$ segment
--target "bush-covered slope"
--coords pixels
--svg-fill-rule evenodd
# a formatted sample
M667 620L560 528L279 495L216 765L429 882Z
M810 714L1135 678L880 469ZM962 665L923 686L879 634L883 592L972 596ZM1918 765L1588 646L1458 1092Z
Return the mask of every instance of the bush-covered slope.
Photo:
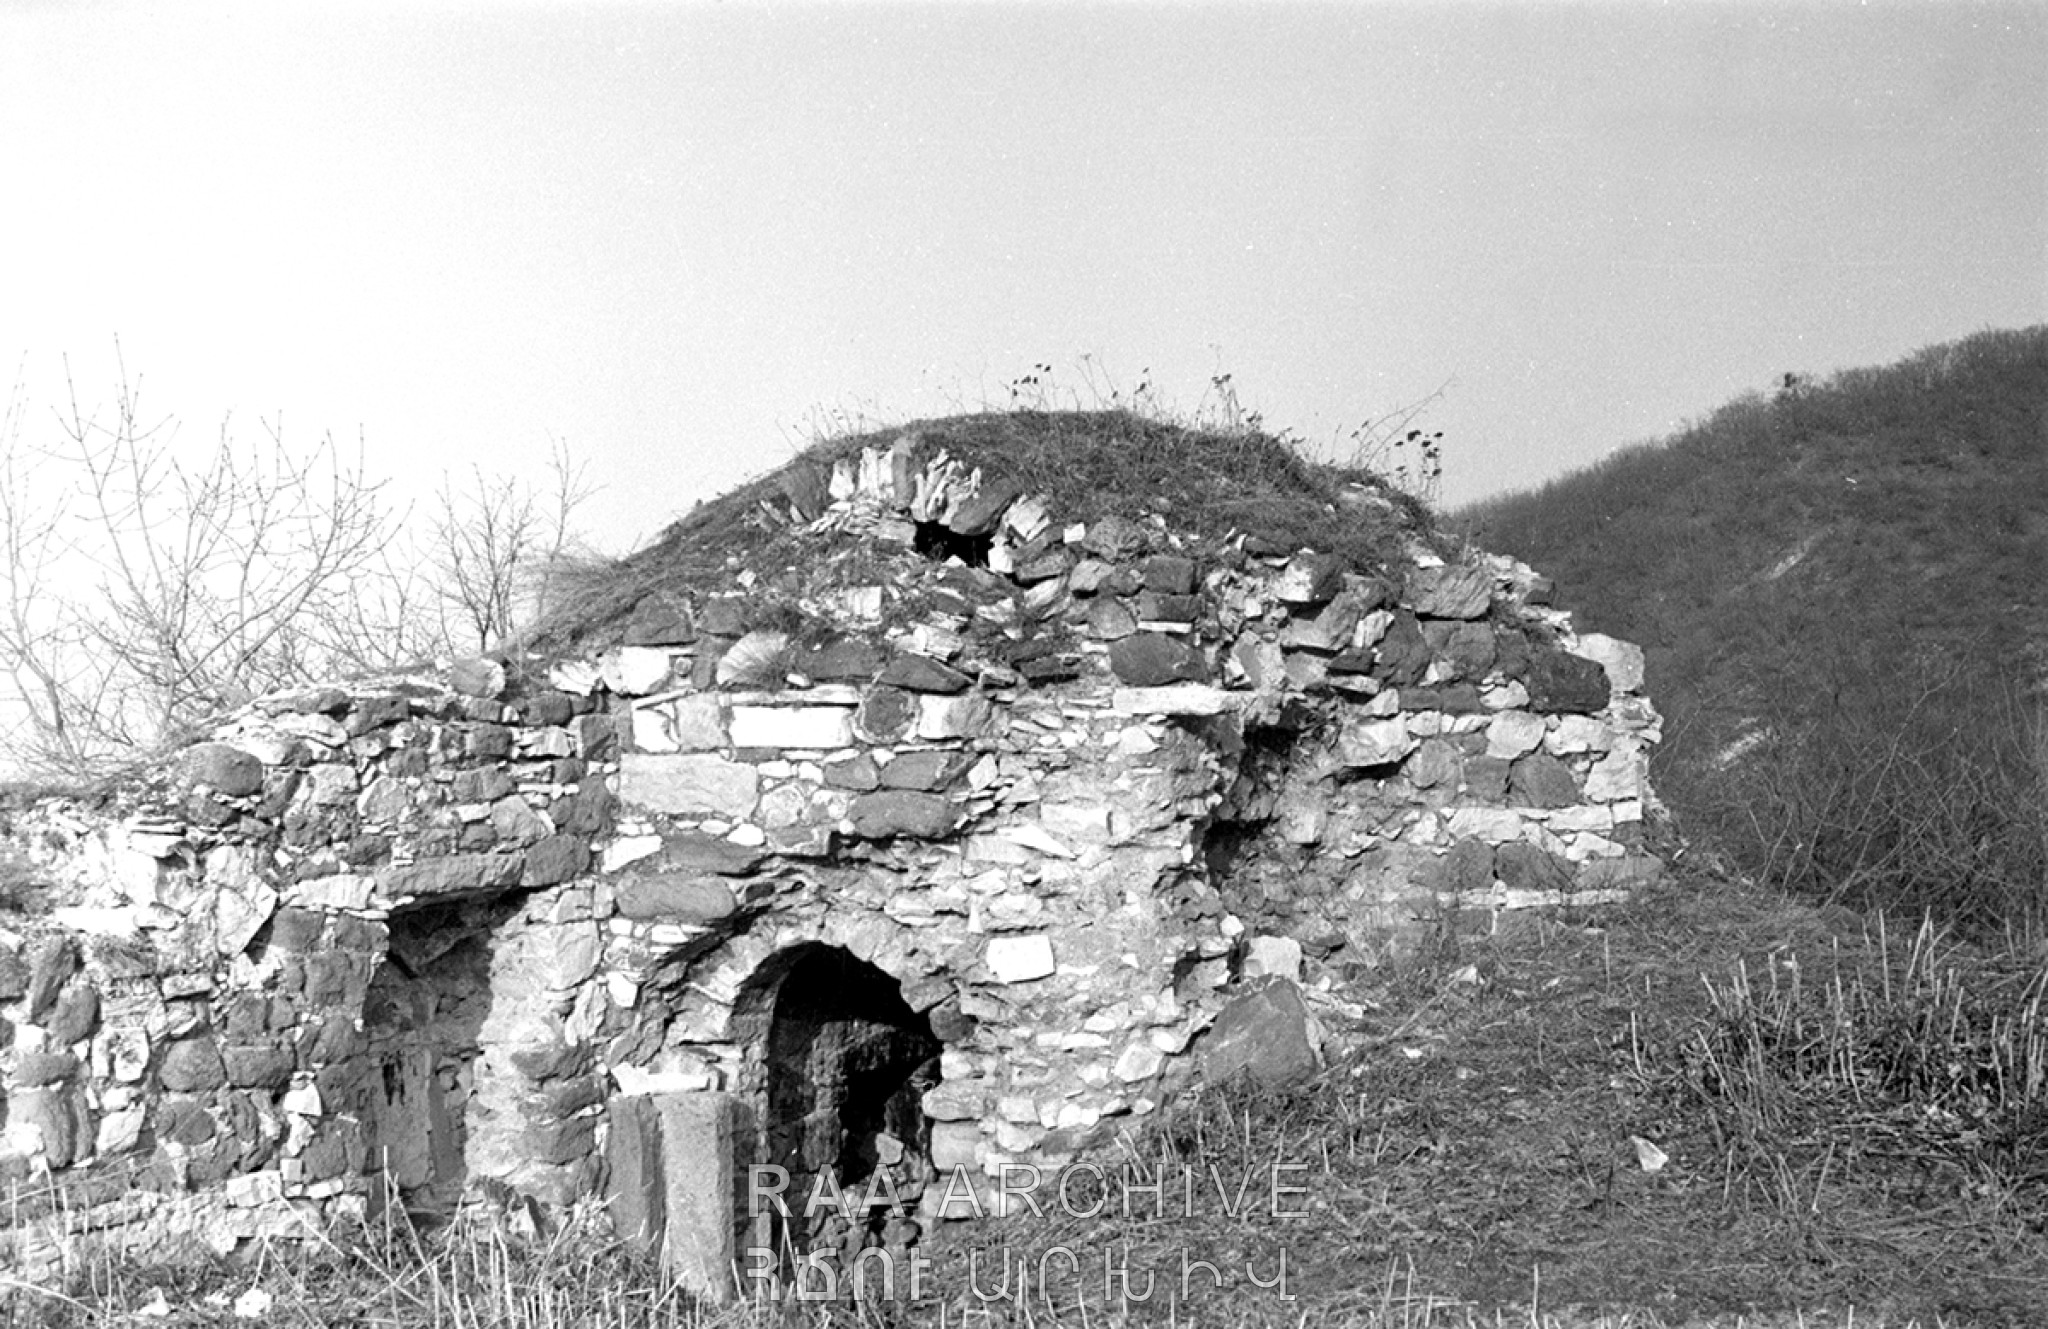
M1650 655L1650 687L1670 718L1659 787L1691 832L1711 838L1746 870L1857 903L1929 904L1976 926L2001 927L2040 911L2048 823L2041 704L2048 663L2048 327L1983 333L1882 368L1848 371L1820 383L1790 375L1772 396L1744 396L1666 442L1633 449L1538 490L1488 502L1461 514L1461 526L1482 544L1543 568L1584 626L1641 641Z

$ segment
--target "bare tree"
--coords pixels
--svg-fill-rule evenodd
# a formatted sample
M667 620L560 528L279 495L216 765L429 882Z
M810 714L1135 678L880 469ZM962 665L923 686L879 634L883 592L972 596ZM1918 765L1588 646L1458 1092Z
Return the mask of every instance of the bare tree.
M0 591L6 598L0 609L0 644L19 716L7 731L27 735L16 758L34 756L41 763L73 768L82 760L88 739L73 722L80 709L97 709L105 690L74 676L73 664L86 641L82 626L58 608L62 602L53 584L63 561L62 531L67 514L64 495L35 496L32 483L35 468L21 441L28 400L22 379L17 376L4 418L0 418Z
M281 420L263 422L261 442L245 447L227 420L210 446L182 446L175 420L145 414L141 381L120 364L112 405L86 410L66 362L66 391L46 447L29 440L27 395L19 377L0 421L0 673L0 709L0 762L38 774L78 777L183 740L224 709L281 687L498 647L553 596L557 574L576 547L570 518L592 492L563 444L556 442L545 486L474 472L473 491L445 479L423 540L411 540L361 463L327 435L309 447L287 441Z
M518 628L549 607L564 560L577 551L570 524L576 511L596 491L586 480L586 467L574 463L564 441L552 440L547 482L538 486L518 479L488 477L480 468L473 471L474 488L460 492L445 478L433 527L433 562L440 577L443 635L450 650L475 652L496 648L512 638Z
M56 411L54 445L40 449L24 439L25 394L17 384L6 418L0 469L0 541L8 566L0 575L0 646L24 715L6 754L19 765L73 775L174 742L219 709L317 674L375 663L401 640L382 613L391 598L379 564L395 529L377 485L328 436L307 450L287 445L281 422L266 423L264 444L238 445L228 421L210 447L181 447L175 420L145 415L141 382L121 366L112 407L84 408L66 362L66 401Z

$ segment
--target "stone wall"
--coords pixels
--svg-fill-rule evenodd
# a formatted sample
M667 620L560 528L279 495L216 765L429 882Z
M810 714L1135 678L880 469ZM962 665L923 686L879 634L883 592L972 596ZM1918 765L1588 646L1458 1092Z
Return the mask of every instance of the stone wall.
M821 469L792 471L766 515L817 542L803 567L726 569L648 593L615 646L563 659L491 662L268 697L165 765L90 806L49 801L16 814L12 841L58 903L0 935L6 1124L0 1171L23 1198L11 1218L12 1259L34 1264L79 1230L130 1248L194 1239L219 1248L402 1200L430 1212L482 1191L558 1206L606 1190L644 1228L650 1211L621 1179L661 1174L650 1095L730 1094L734 1112L696 1113L743 1155L815 1173L886 1174L914 1214L804 1235L824 1242L905 1241L943 1212L937 1174L1066 1161L1154 1107L1199 1063L1215 1074L1275 1052L1255 1016L1282 1007L1342 1019L1345 982L1493 909L1611 898L1659 871L1643 844L1648 752L1659 734L1634 647L1572 632L1527 568L1481 555L1361 569L1328 554L1176 533L1161 516L1062 524L1046 502L903 441Z

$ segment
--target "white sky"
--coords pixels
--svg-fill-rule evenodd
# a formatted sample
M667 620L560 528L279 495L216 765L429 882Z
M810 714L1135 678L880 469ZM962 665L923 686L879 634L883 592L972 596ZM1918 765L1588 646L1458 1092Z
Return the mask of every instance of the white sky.
M230 411L250 426L281 411L292 435L364 435L371 470L433 485L445 467L539 472L551 434L568 439L606 487L585 522L615 552L642 541L691 504L785 459L807 422L849 410L888 420L1007 400L1005 385L1042 360L1072 389L1089 355L1128 390L1146 369L1168 398L1192 408L1220 365L1270 421L1318 440L1456 381L1424 421L1445 432L1450 500L1529 484L1670 428L1778 375L1885 361L1939 340L2048 319L2048 5L1247 5L119 5L0 3L0 354L23 364L34 401L55 400L65 353L88 396L107 396L115 342L196 448Z

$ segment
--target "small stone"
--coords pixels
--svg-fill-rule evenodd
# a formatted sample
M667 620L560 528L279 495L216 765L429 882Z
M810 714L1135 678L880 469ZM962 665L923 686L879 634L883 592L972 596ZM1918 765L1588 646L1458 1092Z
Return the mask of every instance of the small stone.
M71 937L59 935L45 938L37 947L26 987L26 1015L29 1023L40 1024L52 1011L65 984L79 969L79 950Z
M1217 715L1233 709L1234 705L1243 700L1243 695L1205 684L1178 684L1158 687L1118 688L1112 692L1112 708L1116 713L1130 715Z
M587 871L590 861L590 848L580 837L564 834L555 834L542 839L528 849L520 884L530 887L553 886L570 880Z
M578 755L589 761L605 761L613 757L617 744L617 725L611 716L603 714L586 714L577 716L573 727Z
M1417 788L1455 787L1461 774L1461 754L1455 745L1441 739L1431 739L1423 743L1419 751L1408 761L1404 771Z
M1496 873L1504 886L1513 891L1561 892L1570 890L1573 883L1573 869L1567 862L1533 844L1522 842L1502 844L1495 852Z
M19 998L27 991L30 977L30 969L17 950L4 944L0 944L0 1002L8 1002Z
M81 1067L78 1058L67 1051L20 1052L16 1057L13 1080L17 1086L30 1088L69 1082Z
M929 792L941 792L951 787L974 761L974 755L952 749L932 749L900 754L879 772L879 783L882 787Z
M1293 938L1262 935L1246 938L1242 974L1247 980L1271 976L1298 983L1302 975L1303 949L1301 943Z
M1533 753L1515 760L1510 769L1508 799L1513 806L1541 808L1564 808L1580 803L1582 795L1576 779L1562 761L1543 753Z
M454 662L449 673L449 685L455 691L466 696L493 700L503 695L507 684L505 665L497 661L481 656L464 658Z
M1510 762L1504 759L1487 756L1468 758L1464 764L1463 775L1466 787L1474 799L1483 803L1499 804L1506 800Z
M727 595L709 598L703 603L698 618L698 630L711 636L737 639L748 631L750 620L746 603L742 597Z
M230 1085L241 1088L281 1089L289 1082L295 1068L295 1057L290 1051L277 1048L229 1048L224 1059L227 1080Z
M1412 614L1404 611L1395 614L1376 649L1375 676L1391 686L1406 687L1421 682L1432 660L1432 654L1418 622Z
M945 798L933 794L891 789L857 796L851 802L848 817L855 835L864 839L883 839L897 836L936 839L950 835L960 824L960 809Z
M1497 714L1487 727L1487 756L1510 760L1534 751L1544 743L1547 726L1542 717L1520 711L1508 711Z
M494 803L490 810L490 821L494 832L502 843L523 848L537 842L552 833L553 827L522 798L516 794L510 794Z
M1316 604L1329 600L1343 588L1344 560L1335 554L1305 553L1294 556L1273 584L1273 595L1282 602L1293 604Z
M54 1170L68 1167L78 1155L81 1144L80 1132L82 1103L72 1086L47 1086L23 1091L13 1096L9 1104L9 1135L20 1134L39 1143L47 1166Z
M1084 549L1111 561L1121 560L1137 553L1144 548L1147 538L1144 528L1127 518L1113 515L1100 519L1089 526L1080 543Z
M975 492L962 498L947 517L946 524L956 534L967 536L983 536L993 532L1007 508L1022 495L1022 487L1009 479L985 480Z
M66 984L53 1009L44 1020L45 1033L50 1044L59 1047L67 1047L90 1037L98 1027L101 1006L99 991L89 983L74 981Z
M184 1093L204 1093L219 1087L226 1082L226 1068L217 1046L210 1034L174 1041L166 1048L158 1075L165 1090Z
M1577 872L1577 887L1583 891L1632 891L1654 885L1664 874L1664 864L1656 858L1644 855L1628 855L1623 857L1595 858L1580 865Z
M881 684L918 693L951 694L963 691L973 683L968 676L926 656L904 653L892 659L879 680Z
M1580 635L1572 653L1595 661L1603 667L1615 692L1628 693L1640 691L1644 681L1645 667L1644 653L1639 646L1599 633Z
M751 872L764 855L759 848L743 846L731 840L696 831L688 831L673 834L660 841L660 866L669 869L726 876L743 876Z
M293 710L301 714L318 715L338 715L346 711L350 703L349 695L341 689L332 687L309 689L290 698L289 704Z
M881 648L865 642L842 638L800 656L797 663L800 672L817 682L870 682L887 665L887 655Z
M478 723L466 727L463 733L463 750L465 755L472 758L498 759L510 757L512 750L512 732L509 727L494 723ZM355 788L352 769L347 780L338 780L336 787L341 791L341 801L345 801Z
M1242 1073L1262 1083L1281 1084L1305 1078L1316 1072L1320 1059L1308 1011L1294 982L1280 980L1235 998L1225 1007L1199 1045L1203 1072L1210 1081L1221 1081Z
M1366 720L1347 718L1338 739L1338 756L1345 765L1353 767L1380 767L1399 761L1417 748L1418 742L1402 719Z
M987 733L994 719L994 706L986 693L976 692L952 696L924 695L918 697L918 719L914 733L918 738L932 741L980 737Z
M927 1091L921 1096L920 1105L926 1116L935 1121L948 1122L977 1120L987 1109L987 1092L976 1085L954 1081L944 1081Z
M1615 734L1602 720L1586 715L1565 715L1559 717L1556 728L1545 738L1545 749L1557 755L1591 752L1605 753L1613 746Z
M1485 622L1441 620L1423 624L1423 634L1435 657L1447 666L1453 677L1472 680L1483 679L1493 667L1496 659L1496 639L1493 629Z
M639 602L624 630L623 645L648 647L687 645L696 641L696 629L687 604L672 601L663 596L651 595ZM543 723L562 723L557 720Z
M1109 653L1111 667L1118 680L1136 687L1152 687L1175 682L1202 682L1208 679L1208 670L1201 654L1188 644L1162 634L1146 632L1133 635L1113 643Z
M670 679L672 666L670 654L666 649L642 646L621 646L603 654L597 661L603 683L613 692L621 696L641 696L657 691Z
M1607 706L1612 694L1611 684L1604 668L1597 661L1550 648L1533 654L1524 682L1529 691L1531 709L1542 714L1595 713Z
M825 468L815 463L799 462L784 468L777 476L777 483L798 521L805 523L813 521L822 514L830 501L828 474Z
M855 712L853 723L856 735L867 743L891 744L911 735L921 714L916 695L897 688L877 685L871 688Z
M739 906L730 886L717 878L677 874L630 875L615 887L616 907L623 917L640 920L699 924L716 922L732 916Z
M1197 583L1196 566L1192 559L1175 555L1157 555L1144 560L1141 571L1146 589L1166 595L1181 596L1192 594Z
M1438 878L1440 889L1456 894L1483 892L1491 888L1495 880L1495 849L1482 839L1468 837L1457 840L1439 861Z
M358 698L348 716L345 727L346 736L357 738L400 723L411 715L411 706L408 698L401 696L380 696Z
M411 798L404 783L387 775L379 775L364 788L357 802L358 813L364 822L372 824L395 824L412 809Z
M1521 839L1527 823L1519 812L1504 808L1464 806L1453 808L1443 824L1446 832L1455 837L1472 837L1496 845Z
M1012 577L1020 584L1037 588L1053 582L1067 571L1067 555L1061 550L1054 550L1017 564Z
M1586 778L1584 796L1587 801L1603 803L1642 799L1647 787L1647 758L1638 744L1632 740L1623 740L1591 767Z
M1075 565L1069 579L1069 589L1077 596L1094 595L1111 573L1111 566L1099 559L1085 558Z
M1339 653L1353 646L1354 635L1366 611L1365 601L1359 594L1348 589L1333 597L1312 616L1292 619L1283 633L1282 642L1287 646Z
M455 801L462 803L493 803L513 792L515 786L509 775L500 767L493 766L480 769L456 772L450 791Z
M264 768L261 760L248 753L221 742L205 742L186 750L180 758L180 772L183 783L188 787L203 785L226 797L245 797L260 793L263 783Z
M1416 568L1408 576L1405 599L1416 614L1429 618L1468 620L1482 618L1491 605L1495 579L1488 569L1478 566L1443 565L1437 568Z
M1147 1042L1131 1044L1117 1059L1111 1071L1117 1079L1127 1084L1145 1081L1154 1078L1165 1063L1165 1054Z
M989 942L984 953L984 961L996 981L1005 984L1021 983L1050 976L1057 971L1050 939L1041 933L1025 936L998 937Z
M1103 596L1089 602L1084 614L1084 624L1089 635L1098 640L1119 641L1130 636L1138 630L1138 616L1123 600L1112 596Z

